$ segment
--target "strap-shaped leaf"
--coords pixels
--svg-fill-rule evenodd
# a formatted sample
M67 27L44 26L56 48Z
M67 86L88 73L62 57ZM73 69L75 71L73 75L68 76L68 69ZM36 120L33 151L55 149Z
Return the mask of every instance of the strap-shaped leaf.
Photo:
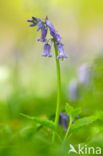
M54 122L51 121L47 119L38 117L32 117L25 114L23 114L21 113L20 115L28 119L40 124L49 128L55 131L56 130L56 126L55 126Z
M93 122L97 120L97 117L93 116L88 116L90 117L85 117L74 122L76 123L72 125L71 130L73 132L83 127L93 123Z

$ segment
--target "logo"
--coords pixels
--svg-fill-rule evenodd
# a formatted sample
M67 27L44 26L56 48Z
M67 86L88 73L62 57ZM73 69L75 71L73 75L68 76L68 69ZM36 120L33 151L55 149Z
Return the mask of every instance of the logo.
M82 154L84 155L85 154L95 154L99 155L103 152L102 151L101 147L88 147L87 145L81 146L79 143L76 150L75 147L71 144L70 143L70 148L68 153Z

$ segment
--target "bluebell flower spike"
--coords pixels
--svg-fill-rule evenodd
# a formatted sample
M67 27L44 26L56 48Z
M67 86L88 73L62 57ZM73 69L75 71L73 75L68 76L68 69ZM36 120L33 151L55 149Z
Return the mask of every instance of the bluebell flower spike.
M47 37L48 28L50 32L50 34L52 37L51 41L52 40L57 42L56 43L58 50L58 54L57 59L61 59L63 60L64 58L68 58L67 57L64 53L63 43L61 43L61 39L62 39L61 37L56 30L51 21L49 21L47 15L44 22L40 19L35 17L31 17L33 18L26 21L31 23L30 26L31 27L37 26L37 31L41 30L41 37L37 40L40 42L47 42L46 35ZM42 55L42 56L46 56L51 57L51 52L50 54L49 50L45 50L47 48L44 48L44 51ZM49 48L47 49L52 49L50 48L52 47L48 46Z

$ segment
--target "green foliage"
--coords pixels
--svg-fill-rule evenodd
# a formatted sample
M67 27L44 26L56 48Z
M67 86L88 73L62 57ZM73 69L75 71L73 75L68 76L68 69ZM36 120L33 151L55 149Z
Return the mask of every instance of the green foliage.
M45 118L33 117L29 116L25 114L19 114L22 116L37 123L43 126L46 126L47 128L51 128L50 129L55 131L56 129L56 128L55 124L51 121Z
M67 103L65 107L65 109L68 114L68 115L72 115L73 109L73 107L71 105Z
M68 114L69 115L73 117L71 118L73 118L80 114L81 112L81 108L73 108L68 102L65 107L65 109Z
M102 147L103 137L103 113L102 109L103 97L102 91L103 91L103 57L98 57L94 62L92 69L93 74L92 77L91 82L88 87L80 88L80 97L78 102L70 102L66 103L65 110L72 120L71 123L68 119L70 130L67 136L66 142L62 146L61 144L63 140L66 133L63 127L56 128L54 122L51 121L54 120L54 116L56 96L56 90L54 90L52 94L50 92L50 96L44 98L41 94L35 95L33 93L35 93L34 90L27 86L27 88L23 88L22 86L14 84L13 81L11 82L13 87L13 92L7 100L7 101L0 100L0 156L4 155L9 156L19 155L19 156L23 155L27 156L31 154L31 156L36 155L40 156L40 155L44 156L48 155L50 156L54 155L55 156L60 155L58 156L63 156L65 150L66 155L68 156L69 145L70 143L74 145L80 143L84 144L88 144ZM52 131L56 131L56 144L54 145L51 144L51 137ZM65 103L66 99L65 93L63 91L62 95L62 99L61 103ZM80 119L75 119L76 116L80 116ZM18 78L16 73L13 78ZM72 124L73 119L76 121ZM63 111L64 109L64 105L62 105ZM34 117L34 113L38 117ZM23 112L20 117L20 112ZM46 116L45 118L41 116ZM33 92L32 94L31 94L29 93ZM67 80L67 75L66 78Z
M80 128L85 128L87 126L91 125L92 127L92 123L96 121L98 118L99 120L99 116L93 115L95 116L91 115L93 116L83 117L79 118L81 119L75 120L74 124L69 124L69 126L68 130L66 134L66 135L65 139L69 133L73 134L74 132L78 132L76 131L82 129ZM69 104L67 103L65 107L66 111L70 117L70 121L71 119L72 121L69 122L72 123L72 122L75 117L81 114L81 108L74 108Z
M71 131L72 133L76 131L81 128L85 128L85 126L86 126L93 123L93 122L97 120L98 119L94 116L88 116L90 117L85 117L80 119L75 122L75 125L74 123L71 129Z

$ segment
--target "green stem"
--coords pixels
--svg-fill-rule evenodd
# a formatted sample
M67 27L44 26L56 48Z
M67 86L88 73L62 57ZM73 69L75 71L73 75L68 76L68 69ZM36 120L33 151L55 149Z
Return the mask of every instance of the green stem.
M56 62L57 74L57 102L56 109L55 122L56 127L58 127L59 116L60 106L61 90L61 84L60 71L60 66L59 59L57 59L58 53L58 49L56 43L55 39L54 41L53 39L54 43L54 47L55 51ZM52 140L54 143L56 134L54 131L53 134Z
M70 130L72 123L72 117L70 115L70 122L65 136L63 142L65 142L66 138L67 138L70 131Z

